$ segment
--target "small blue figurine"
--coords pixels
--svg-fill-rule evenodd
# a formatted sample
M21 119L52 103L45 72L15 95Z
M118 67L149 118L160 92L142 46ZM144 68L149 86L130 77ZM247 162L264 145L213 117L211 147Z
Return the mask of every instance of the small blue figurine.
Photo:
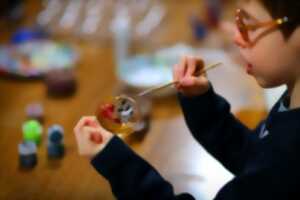
M63 140L64 132L63 128L59 125L52 125L48 130L48 145L47 143L48 157L51 158L62 158L64 155L64 147Z
M20 168L25 169L30 169L35 167L37 163L37 147L35 143L30 141L26 141L24 142L23 142L18 145L19 157L19 162Z
M194 14L190 18L190 23L194 37L198 40L202 40L207 36L208 30L207 26L204 21L200 19L200 17Z

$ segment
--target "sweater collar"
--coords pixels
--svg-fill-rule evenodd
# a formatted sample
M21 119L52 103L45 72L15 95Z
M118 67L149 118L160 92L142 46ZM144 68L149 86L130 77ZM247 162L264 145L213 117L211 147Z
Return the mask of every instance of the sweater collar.
M300 108L293 109L289 109L285 111L279 112L278 111L283 101L284 102L289 101L288 92L289 91L287 91L283 93L283 94L276 104L273 107L267 120L268 123L272 123L273 125L285 123L289 123L290 125L299 126L300 128ZM284 104L286 104L285 102Z

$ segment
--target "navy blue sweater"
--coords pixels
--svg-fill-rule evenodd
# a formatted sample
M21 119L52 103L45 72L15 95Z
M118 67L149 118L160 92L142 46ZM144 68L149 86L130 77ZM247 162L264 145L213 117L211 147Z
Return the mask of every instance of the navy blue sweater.
M200 96L188 98L179 94L179 98L185 118L187 124L195 139L212 155L218 160L230 171L235 175L235 178L225 185L218 193L214 200L287 200L300 199L300 156L297 155L300 151L300 109L296 109L278 113L279 101L274 107L266 120L254 130L250 130L237 120L230 111L230 106L225 99L215 93L212 88L205 94ZM109 181L113 192L117 199L122 200L193 200L194 198L189 194L175 195L171 184L162 178L160 174L150 165L131 150L123 141L116 137L114 137L103 151L94 157L91 162L95 169ZM263 138L258 137L263 125L270 133Z

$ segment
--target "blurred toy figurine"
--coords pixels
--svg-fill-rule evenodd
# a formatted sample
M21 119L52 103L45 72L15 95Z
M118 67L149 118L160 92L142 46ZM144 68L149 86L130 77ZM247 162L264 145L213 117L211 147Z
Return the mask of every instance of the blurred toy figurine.
M62 127L58 125L52 125L48 130L48 145L47 143L48 157L51 158L62 158L65 152L65 150L63 142L64 131Z
M31 119L39 121L41 123L43 123L44 119L44 111L43 106L39 103L33 103L28 105L27 104L26 110L26 114L28 119Z
M24 122L22 129L23 129L23 135L24 141L28 141L33 142L38 145L40 144L41 140L42 133L43 129L42 125L37 121L35 120L31 120Z
M21 143L18 145L19 157L19 162L20 168L25 169L30 169L36 166L37 162L37 148L35 143L33 142L28 141L26 142Z

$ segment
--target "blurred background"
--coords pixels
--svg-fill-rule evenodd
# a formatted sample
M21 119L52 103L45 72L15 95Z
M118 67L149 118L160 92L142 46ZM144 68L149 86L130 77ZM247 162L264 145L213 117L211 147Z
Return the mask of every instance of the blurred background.
M261 90L253 79L246 74L237 50L232 41L232 34L226 34L226 21L234 22L235 0L76 0L2 0L0 6L0 163L0 199L114 199L108 183L92 169L88 161L78 156L73 128L82 115L95 115L99 106L111 102L114 96L121 94L132 96L146 89L172 81L172 68L183 55L194 55L202 57L207 65L222 61L222 66L207 73L216 91L227 99L232 104L232 112L250 128L254 128L265 116L284 88ZM212 199L220 188L233 177L197 143L193 139L184 122L174 88L167 88L152 95L146 96L138 101L142 116L138 129L128 137L122 137L133 150L148 161L169 181L173 184L176 193L188 192L200 200Z

